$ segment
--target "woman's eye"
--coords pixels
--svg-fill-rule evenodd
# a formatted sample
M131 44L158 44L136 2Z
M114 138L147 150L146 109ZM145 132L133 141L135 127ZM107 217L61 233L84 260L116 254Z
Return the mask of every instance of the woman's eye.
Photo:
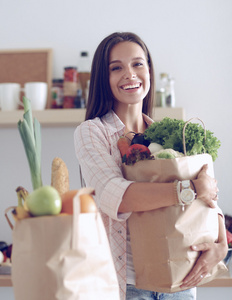
M144 63L138 62L133 65L136 67L143 66L143 64Z
M120 66L113 66L112 68L111 66L111 71L113 71L120 70Z

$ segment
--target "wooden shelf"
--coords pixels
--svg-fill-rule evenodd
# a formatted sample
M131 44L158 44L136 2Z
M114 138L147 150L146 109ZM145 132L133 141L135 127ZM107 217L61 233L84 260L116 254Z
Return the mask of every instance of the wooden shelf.
M75 126L79 125L85 118L85 109L47 109L42 111L33 111L33 116L38 119L42 126L49 127L56 127L61 126L59 127ZM17 127L18 122L23 116L23 110L18 110L14 111L0 111L0 128L4 128ZM166 117L174 118L179 119L185 119L184 108L167 108L155 107L154 114L154 120L159 121Z
M39 111L33 111L33 117L37 118L39 122L40 122L42 126L52 127L53 126L71 126L80 124L84 119L85 117L85 109L45 109L47 110ZM24 111L22 110L17 110L15 111L8 111L0 112L0 128L15 127L17 127L17 124L20 119L22 120Z
M0 287L10 287L12 286L11 275L0 275Z
M199 286L199 288L204 287L232 287L232 278L230 277L221 277L223 278L219 278L212 281L208 283L201 286Z

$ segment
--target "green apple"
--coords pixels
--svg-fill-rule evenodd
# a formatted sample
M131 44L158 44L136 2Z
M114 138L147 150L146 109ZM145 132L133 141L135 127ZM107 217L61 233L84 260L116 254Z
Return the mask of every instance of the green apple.
M30 212L33 216L51 215L55 215L60 213L62 206L62 201L60 196L58 192L54 187L50 186L43 186L41 187L36 189L26 197L26 206Z

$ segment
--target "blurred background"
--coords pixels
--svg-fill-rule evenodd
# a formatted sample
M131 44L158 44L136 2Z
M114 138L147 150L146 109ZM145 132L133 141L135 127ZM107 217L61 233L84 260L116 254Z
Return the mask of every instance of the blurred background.
M160 74L165 72L171 75L175 80L175 106L184 108L186 120L193 117L199 117L204 121L206 128L214 132L221 142L218 158L215 162L215 176L218 180L219 190L219 204L225 214L232 215L231 194L231 171L232 165L230 154L232 147L231 129L232 125L232 91L231 87L232 75L232 0L146 0L142 1L134 0L120 0L114 1L104 0L90 1L68 0L61 2L53 0L0 0L0 50L40 49L49 48L53 49L52 66L52 78L63 78L64 66L78 66L80 58L80 52L87 51L91 60L97 46L104 37L115 31L131 31L139 35L146 43L152 55L155 69L157 90L161 88ZM0 240L11 243L11 231L4 218L4 211L6 207L17 204L15 188L20 185L31 190L29 169L21 140L16 128L0 128L0 186L1 190L0 209ZM70 188L80 188L78 163L75 157L73 141L73 133L76 126L70 127L42 128L42 170L44 183L50 184L51 161L56 156L61 157L66 163L70 172Z

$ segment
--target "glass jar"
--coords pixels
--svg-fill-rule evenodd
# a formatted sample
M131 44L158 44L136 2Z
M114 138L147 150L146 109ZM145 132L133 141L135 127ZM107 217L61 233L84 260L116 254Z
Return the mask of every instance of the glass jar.
M76 67L65 67L64 70L64 82L77 82L78 78L78 74L77 69Z
M50 108L62 108L63 106L63 79L53 79L52 83L52 87L51 92L52 90L52 107Z
M63 104L63 108L74 108L75 106L74 104L75 98L77 94L78 89L80 89L79 75L76 67L65 67L64 70L64 80L63 89L64 97Z

